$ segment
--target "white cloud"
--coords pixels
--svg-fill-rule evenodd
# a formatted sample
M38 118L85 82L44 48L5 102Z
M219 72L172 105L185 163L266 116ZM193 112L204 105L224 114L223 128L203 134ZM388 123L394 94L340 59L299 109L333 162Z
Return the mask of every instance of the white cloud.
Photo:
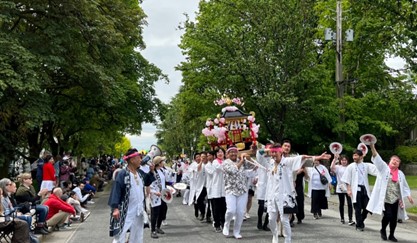
M183 31L178 29L179 24L186 20L185 13L192 19L195 17L195 13L198 9L199 0L145 0L141 5L147 17L148 26L144 27L143 37L146 44L146 49L141 51L142 55L148 60L161 69L164 74L168 75L170 81L168 85L163 81L156 82L155 88L157 96L165 103L169 103L172 98L178 93L182 77L180 72L175 71L175 67L184 59L178 46ZM143 124L141 136L131 135L126 136L130 139L132 146L138 149L148 149L152 144L156 144L157 140L155 136L156 128L153 124Z

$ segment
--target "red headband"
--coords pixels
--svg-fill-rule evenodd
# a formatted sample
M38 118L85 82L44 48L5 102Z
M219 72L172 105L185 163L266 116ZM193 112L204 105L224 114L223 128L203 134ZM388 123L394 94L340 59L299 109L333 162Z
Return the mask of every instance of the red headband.
M278 148L270 148L271 153L272 152L276 152L278 153L282 152L282 148L280 147Z
M138 156L142 156L141 155L139 152L135 152L135 153L125 156L123 156L123 160L127 160L134 157Z

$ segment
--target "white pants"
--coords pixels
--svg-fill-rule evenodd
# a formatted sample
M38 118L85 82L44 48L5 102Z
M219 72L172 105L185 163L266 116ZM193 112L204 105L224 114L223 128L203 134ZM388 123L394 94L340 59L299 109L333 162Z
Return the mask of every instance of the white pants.
M280 220L284 230L285 242L286 243L291 243L291 229L289 220L291 215L289 214L279 214L278 210L275 210L275 212L269 212L269 223L271 231L273 235L273 241L274 243L278 243L278 239L279 231L277 221L278 215L280 215Z
M117 237L113 238L113 243L125 243L126 241L126 235L128 230L130 229L130 232L129 243L143 243L143 236L144 222L143 217L142 215L138 216L134 215L127 215L125 221L125 222L122 233Z
M229 227L231 221L233 217L235 217L234 224L233 233L235 237L240 235L240 231L242 223L244 218L244 214L246 210L246 206L248 199L248 193L244 193L244 194L237 196L230 194L225 195L227 210L226 209L225 220L225 226Z

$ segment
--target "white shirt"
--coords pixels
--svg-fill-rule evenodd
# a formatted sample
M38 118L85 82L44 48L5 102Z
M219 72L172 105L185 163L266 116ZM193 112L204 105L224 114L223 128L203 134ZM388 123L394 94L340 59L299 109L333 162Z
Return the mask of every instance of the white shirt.
M223 170L222 165L220 160L216 159L214 159L212 163L206 165L205 168L207 174L212 176L211 181L210 190L211 194L211 198L218 198L225 197L225 186ZM209 186L208 184L207 187Z

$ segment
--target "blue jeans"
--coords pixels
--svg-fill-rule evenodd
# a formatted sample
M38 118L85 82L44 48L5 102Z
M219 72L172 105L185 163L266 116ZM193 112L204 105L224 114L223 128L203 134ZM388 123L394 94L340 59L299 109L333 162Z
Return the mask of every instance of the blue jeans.
M32 218L31 216L23 215L19 215L21 216L17 216L17 218L25 221L28 223L29 231L31 231L32 222Z
M45 223L46 221L47 215L49 211L49 208L47 206L43 205L36 205L35 207L37 218L38 223Z

